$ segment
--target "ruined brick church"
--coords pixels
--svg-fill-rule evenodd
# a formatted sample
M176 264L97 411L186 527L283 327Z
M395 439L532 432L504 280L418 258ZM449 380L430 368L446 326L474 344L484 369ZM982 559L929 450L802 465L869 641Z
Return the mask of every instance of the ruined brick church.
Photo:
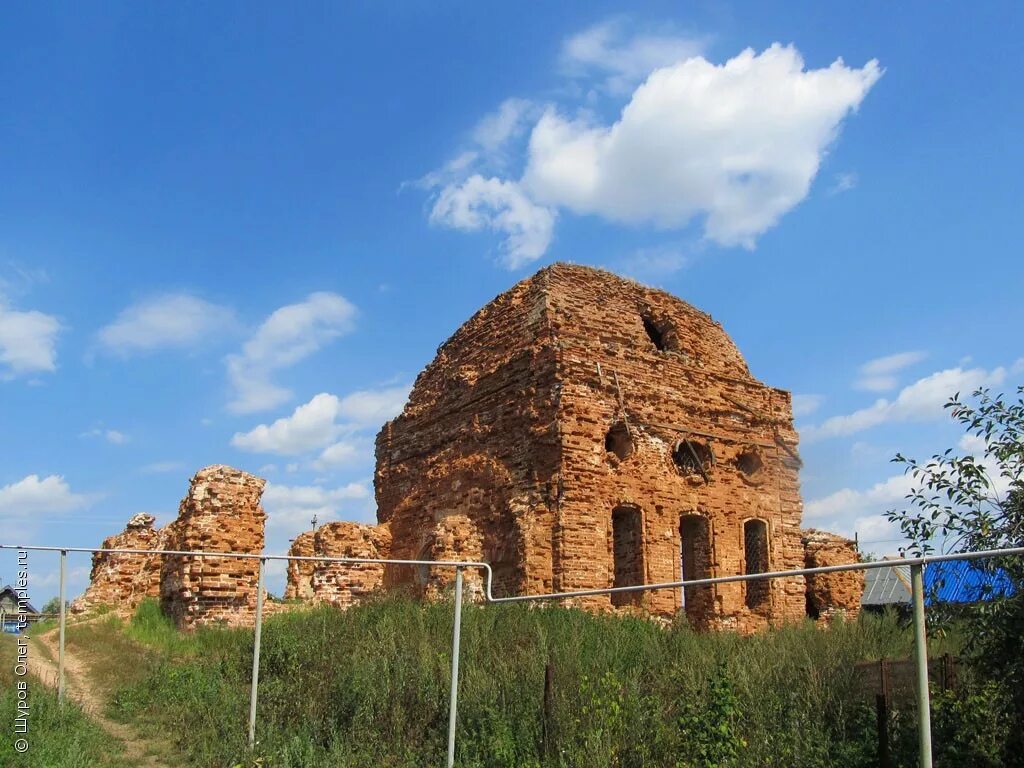
M725 330L708 315L670 295L596 269L558 263L521 282L485 306L456 331L417 379L403 413L383 426L377 438L375 484L379 524L331 523L296 537L292 554L430 560L484 560L493 566L495 596L571 591L790 569L855 561L853 543L825 533L801 531L800 466L790 393L757 382ZM579 605L672 617L682 610L696 626L751 631L806 616L855 615L859 605L862 575L843 574L586 597ZM405 587L430 596L443 590L452 572L441 568L296 562L289 565L287 598L348 605L381 588ZM181 593L182 575L191 572L176 557L173 582ZM480 592L480 576L470 575L471 589Z

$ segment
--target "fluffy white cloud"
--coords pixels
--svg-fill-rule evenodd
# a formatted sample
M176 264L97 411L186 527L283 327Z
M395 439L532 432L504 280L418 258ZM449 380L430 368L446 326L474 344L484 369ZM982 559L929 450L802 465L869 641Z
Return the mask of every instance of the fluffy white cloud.
M340 427L336 422L339 400L335 395L320 393L304 404L297 407L291 416L278 419L270 424L260 424L248 432L234 434L231 443L236 447L250 452L295 455L308 452L328 445L336 436Z
M642 80L652 71L699 55L705 46L702 40L661 31L631 34L625 19L617 18L599 23L567 39L562 48L562 66L570 76L589 77L596 73L606 76L605 87L614 93L623 93Z
M635 92L616 123L606 126L566 117L554 108L548 110L533 129L523 185L538 202L627 223L649 223L663 227L682 227L698 214L705 214L705 236L719 244L753 247L755 239L806 196L825 150L836 137L841 120L856 108L882 73L875 60L860 69L849 68L839 59L826 69L808 71L795 48L776 44L759 55L749 49L720 66L698 57L655 70Z
M263 505L268 514L268 527L297 530L307 526L314 514L320 522L339 519L342 509L352 509L365 515L367 504L372 498L372 493L366 483L354 482L337 488L326 488L322 486L290 486L268 483L262 498Z
M373 455L373 446L372 441L358 436L353 436L347 439L336 442L326 447L312 464L313 468L320 471L327 471L347 466L352 466L370 462Z
M477 124L472 132L472 138L482 152L491 155L502 150L509 141L522 133L526 127L526 121L536 109L536 105L530 100L519 98L509 98L502 102L496 111L484 116ZM467 159L463 154L463 162ZM456 163L455 169L460 165Z
M623 41L620 23L605 23L569 39L562 60L578 72L603 71L611 87L637 84L616 121L607 125L585 111L550 104L536 118L537 106L522 100L511 100L478 127L475 148L424 179L420 185L438 190L430 214L430 222L465 231L489 229L504 235L502 262L512 270L543 256L551 242L559 209L624 223L679 229L702 216L705 239L722 245L752 248L757 238L806 197L827 149L836 138L842 121L857 108L883 72L876 60L854 69L838 59L828 68L807 70L797 49L776 44L759 54L749 49L720 65L696 54L699 43L671 35L636 36ZM496 176L487 148L506 144L528 119L534 121L522 159L524 170L520 179Z
M923 421L943 418L943 405L957 392L968 393L982 386L998 386L1006 377L1006 368L998 367L990 371L980 368L965 369L956 367L931 374L903 388L894 399L879 399L872 405L849 414L831 417L819 425L800 429L802 439L807 442L825 438L849 435L872 428L884 423L912 421Z
M804 516L809 519L836 518L845 518L850 519L885 512L887 506L902 501L913 486L913 478L908 475L900 474L889 478L872 486L866 490L859 490L845 488L821 498L810 500L804 505Z
M904 540L898 526L890 522L884 514L887 510L901 507L914 484L913 478L905 474L891 477L864 490L845 488L821 498L808 501L804 508L804 518L807 524L825 528L852 538L856 534L866 551L885 553L895 552Z
M59 321L54 317L35 310L19 311L8 306L4 297L0 294L0 379L10 379L20 375L56 371L56 340L61 328Z
M475 173L464 181L447 185L437 197L430 214L430 222L465 231L478 231L486 228L504 234L501 261L510 269L516 269L537 259L546 252L552 239L556 214L553 209L532 202L516 182L484 177Z
M889 391L895 388L898 384L897 374L904 369L925 359L926 353L919 351L908 351L876 358L862 365L859 370L859 377L853 386L859 389L877 392Z
M362 448L358 441L349 440L336 442L340 435L348 435L368 427L376 427L401 412L410 390L410 386L397 386L376 390L363 390L354 392L342 398L332 394L320 393L304 404L297 407L291 415L277 420L270 424L261 424L247 432L234 434L231 444L245 451L283 455L298 455L325 448L320 460L326 466L354 461L357 448Z
M269 409L281 404L292 396L289 390L274 383L271 378L274 372L291 366L308 357L336 338L352 331L357 310L347 299L335 293L318 292L312 294L303 302L282 307L273 312L260 326L250 340L245 343L240 353L227 356L227 366L229 379L235 391L234 399L229 403L229 410L238 413L247 413Z
M359 390L343 397L338 403L338 412L340 417L355 425L378 427L401 412L411 392L411 385L398 385L374 390Z
M90 502L86 495L74 493L61 475L51 475L41 478L36 474L31 474L16 482L0 487L0 516L30 518L37 515L66 513L84 507Z
M187 293L174 293L147 298L124 309L114 321L100 330L98 336L101 347L111 352L124 355L162 348L187 348L197 345L234 324L234 316L231 310Z

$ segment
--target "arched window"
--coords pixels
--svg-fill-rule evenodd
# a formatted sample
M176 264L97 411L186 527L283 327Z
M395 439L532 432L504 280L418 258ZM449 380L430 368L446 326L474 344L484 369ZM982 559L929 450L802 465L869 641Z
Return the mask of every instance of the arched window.
M749 519L744 524L745 574L752 574L763 573L769 571L768 540L768 527L765 521L757 519ZM745 582L746 588L746 606L751 609L760 609L768 606L770 598L770 584L769 579Z
M679 525L682 581L710 578L712 562L709 520L701 515L690 514L681 516ZM712 592L710 586L689 586L683 588L683 607L690 621L696 624L706 619L712 608Z
M613 587L635 586L644 583L644 566L642 516L640 509L634 506L624 505L614 508L612 515ZM612 593L611 600L613 606L640 605L642 592Z

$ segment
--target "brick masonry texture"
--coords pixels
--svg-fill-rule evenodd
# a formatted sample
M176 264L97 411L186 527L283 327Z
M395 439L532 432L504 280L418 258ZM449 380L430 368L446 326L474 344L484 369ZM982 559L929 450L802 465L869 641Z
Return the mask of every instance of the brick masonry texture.
M800 528L799 458L789 393L757 382L728 335L709 315L664 292L595 269L558 263L521 282L482 308L452 336L418 378L402 414L386 424L377 435L375 485L379 524L330 523L295 538L291 555L428 560L484 560L493 566L495 596L583 590L714 577L855 561L857 555L848 540ZM812 615L826 622L836 615L855 616L863 586L862 574L838 574L809 581L802 577L579 598L581 607L671 617L683 610L695 627L750 632ZM108 541L147 541L152 548L261 553L264 546L263 480L230 467L213 466L196 473L176 520L160 532L139 524ZM256 602L257 560L165 556L158 580L162 607L184 629L211 622L251 624ZM401 589L432 598L445 592L453 579L452 568L294 561L288 566L286 599L347 607L382 589ZM126 602L153 590L153 570L94 560L94 583L82 599ZM468 570L466 580L471 598L483 594L481 574ZM287 607L269 603L268 614Z
M100 607L111 607L120 615L130 615L145 597L159 597L162 558L159 554L149 555L134 555L110 553L95 553L93 557L89 588L69 606L72 613L84 613ZM158 551L164 549L165 535L163 531L154 529L155 518L150 514L140 513L133 516L122 533L109 537L102 542L101 547L105 549L134 549Z
M201 470L192 478L188 493L181 503L177 519L166 527L166 549L260 554L264 548L266 515L259 503L266 480L224 465L215 465ZM252 623L255 611L258 579L258 561L254 559L166 555L162 569L160 593L162 610L174 619L179 628L189 629L206 624L248 625Z
M849 620L855 619L859 613L865 582L863 570L837 573L812 575L807 577L807 613L824 624L840 617ZM802 538L805 549L805 567L812 568L848 564L858 562L859 558L854 541L823 531L808 529L803 532Z
M805 558L800 529L799 459L789 393L758 383L723 328L708 315L670 295L592 268L557 264L520 283L481 309L448 340L417 380L403 413L383 427L377 438L376 488L379 523L390 527L392 557L416 559L482 559L494 565L496 595L578 590L803 567ZM581 606L638 610L668 618L683 609L696 626L751 631L805 616L805 580L798 578L750 583L580 599ZM387 568L385 584L409 584L427 594L441 590L452 578L450 570Z

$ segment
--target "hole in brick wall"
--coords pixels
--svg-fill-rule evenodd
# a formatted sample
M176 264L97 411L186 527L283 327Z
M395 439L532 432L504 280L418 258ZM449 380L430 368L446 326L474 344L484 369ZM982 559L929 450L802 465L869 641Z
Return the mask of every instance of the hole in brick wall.
M612 425L606 434L605 439L605 451L616 455L619 460L623 460L633 453L634 448L631 436L625 422L619 421Z
M755 519L744 522L745 574L763 573L769 571L768 552L768 527L766 521ZM768 604L770 595L770 580L746 581L746 604L749 609L765 608Z
M714 456L710 446L705 443L695 440L685 439L678 442L674 448L672 458L680 474L687 476L703 476L707 474L714 462Z
M747 477L752 477L758 473L763 467L763 462L758 452L753 449L746 449L737 456L736 463L737 468Z
M613 560L614 574L613 587L633 586L642 584L644 576L642 520L641 511L636 507L630 506L618 506L612 512ZM627 593L611 594L611 601L614 606L639 605L642 592Z
M710 578L711 551L710 530L708 519L700 515L682 515L679 524L681 568L682 581ZM712 595L710 586L688 586L683 588L683 607L691 623L697 623L706 618L712 607Z
M663 331L646 315L642 317L644 328L650 340L657 350L664 351L667 349Z

